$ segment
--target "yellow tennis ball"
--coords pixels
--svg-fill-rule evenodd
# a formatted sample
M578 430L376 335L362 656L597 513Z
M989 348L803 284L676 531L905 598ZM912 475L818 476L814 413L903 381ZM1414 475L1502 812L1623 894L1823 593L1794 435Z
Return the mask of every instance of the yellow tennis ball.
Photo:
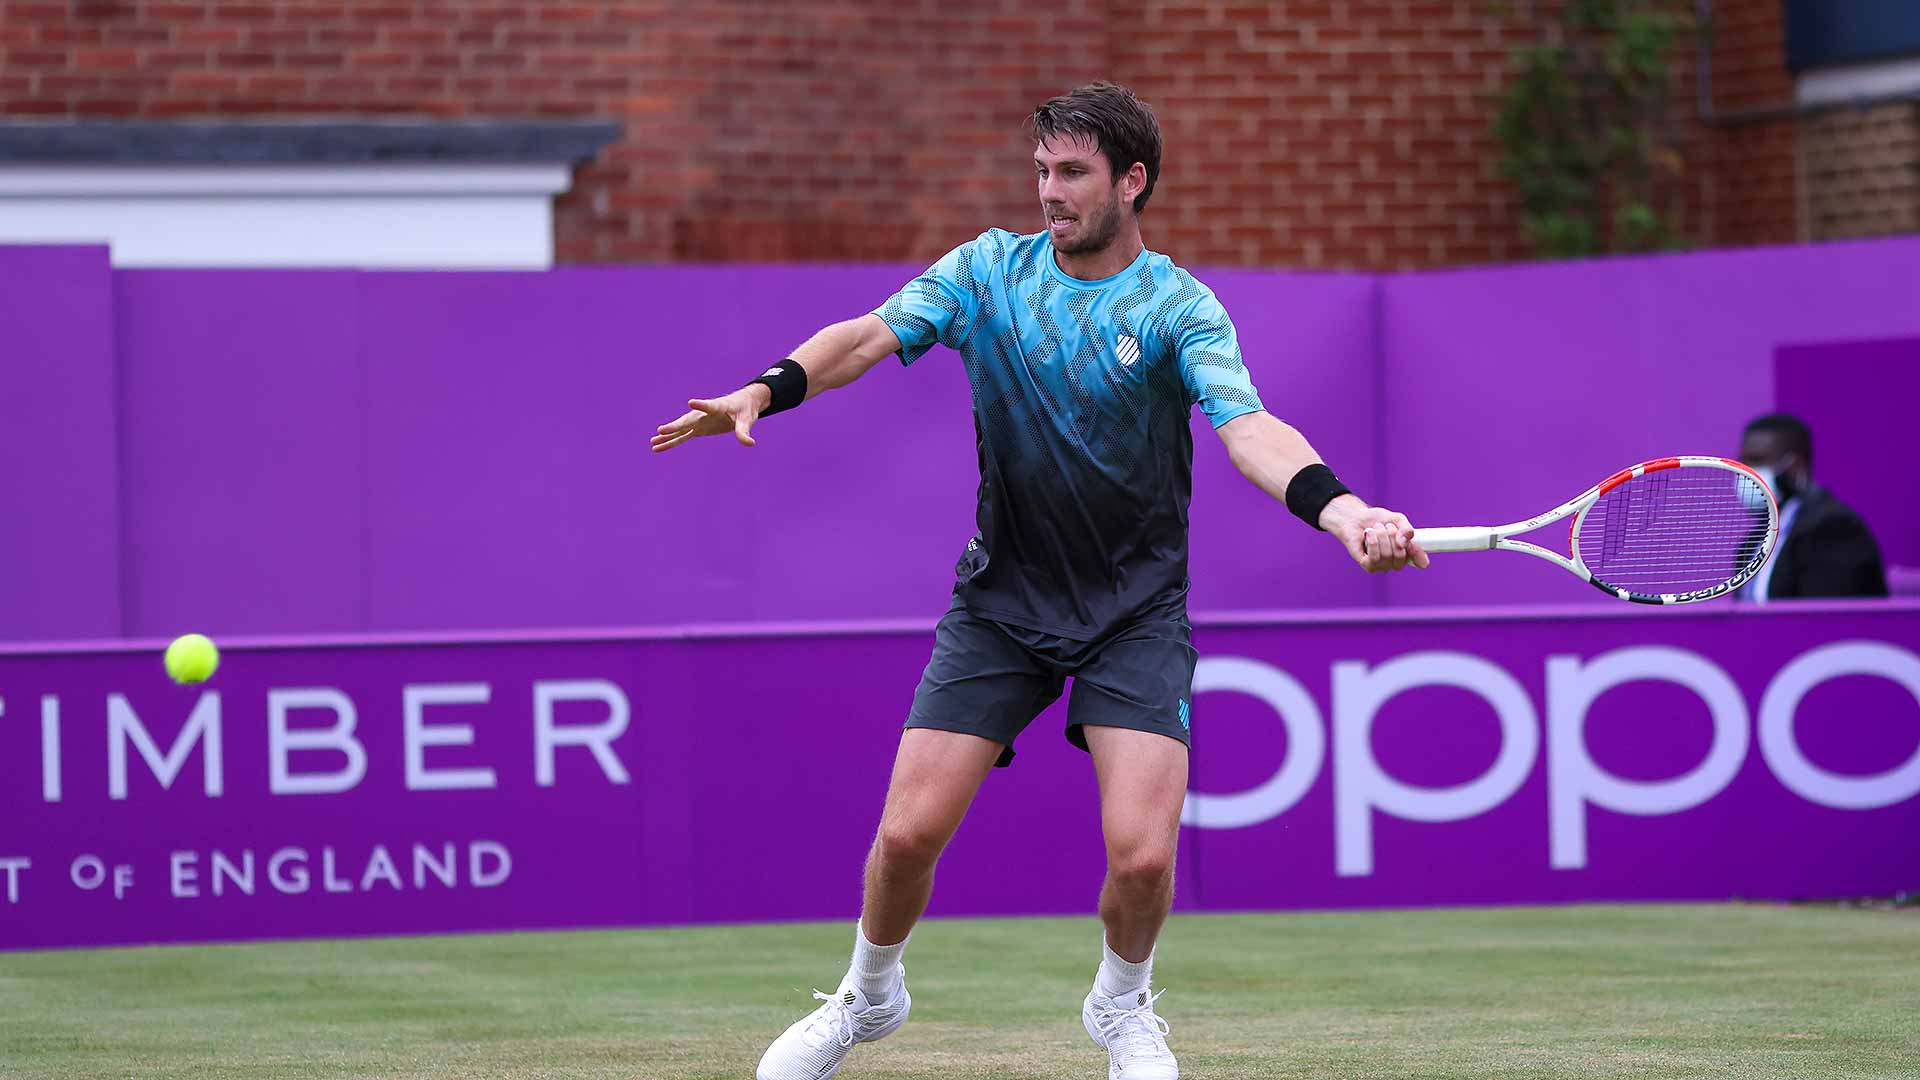
M213 675L219 664L219 653L213 642L205 636L197 633L181 636L170 643L165 653L165 667L171 679L180 684L202 684Z

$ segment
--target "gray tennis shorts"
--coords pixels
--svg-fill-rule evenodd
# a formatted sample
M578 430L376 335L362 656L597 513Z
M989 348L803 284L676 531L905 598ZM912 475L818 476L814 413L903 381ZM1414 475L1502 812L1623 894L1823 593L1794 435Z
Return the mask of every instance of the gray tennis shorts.
M1004 747L996 766L1008 766L1014 757L1013 741L1037 715L1060 696L1068 676L1074 679L1064 734L1076 746L1086 751L1084 724L1152 731L1190 745L1189 720L1192 684L1197 655L1191 643L1191 626L1182 611L1149 613L1098 641L1081 641L1045 634L974 615L957 599L937 626L935 646L904 726L961 732L991 739Z

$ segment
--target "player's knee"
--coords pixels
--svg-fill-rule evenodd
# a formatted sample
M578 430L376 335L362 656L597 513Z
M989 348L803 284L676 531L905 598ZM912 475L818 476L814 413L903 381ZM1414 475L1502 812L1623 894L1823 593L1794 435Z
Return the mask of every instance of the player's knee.
M1118 886L1133 889L1156 889L1169 879L1173 871L1175 852L1171 844L1141 843L1111 852L1109 856L1109 872Z
M874 848L875 857L884 871L916 873L931 869L941 853L946 839L940 830L923 823L911 821L884 821L876 837Z

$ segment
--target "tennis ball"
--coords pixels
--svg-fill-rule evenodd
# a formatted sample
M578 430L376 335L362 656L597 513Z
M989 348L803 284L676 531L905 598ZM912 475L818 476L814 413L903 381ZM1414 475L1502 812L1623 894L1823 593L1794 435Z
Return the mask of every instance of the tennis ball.
M202 634L188 634L175 639L166 649L164 662L168 674L178 684L196 684L204 682L213 675L219 664L219 653L213 642Z

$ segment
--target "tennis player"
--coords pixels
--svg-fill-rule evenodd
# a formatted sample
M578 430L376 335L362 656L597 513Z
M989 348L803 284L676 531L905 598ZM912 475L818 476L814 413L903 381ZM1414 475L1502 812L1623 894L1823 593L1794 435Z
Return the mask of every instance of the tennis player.
M980 471L976 533L960 557L953 597L905 723L879 828L866 863L863 904L849 971L836 990L774 1041L758 1065L758 1080L824 1080L856 1046L897 1031L911 1008L901 956L929 898L936 864L990 768L1011 763L1015 738L1073 677L1065 737L1090 754L1097 778L1108 867L1098 905L1105 932L1101 961L1081 1014L1086 1032L1108 1054L1112 1080L1172 1080L1178 1072L1150 986L1155 941L1170 909L1179 818L1188 779L1189 712L1196 657L1186 610L1192 441L1187 416L1195 403L1211 421L1241 473L1309 524L1333 535L1368 573L1428 565L1405 516L1368 505L1347 490L1298 431L1266 412L1244 365L1233 324L1213 293L1166 257L1144 249L1139 222L1158 177L1163 142L1154 114L1126 88L1098 82L1037 106L1030 121L1043 231L1025 236L992 229L952 251L871 314L826 327L760 377L725 397L689 401L689 412L659 428L652 449L664 452L694 437L730 433L750 447L754 422L851 383L890 354L910 366L937 342L960 352L970 379Z

